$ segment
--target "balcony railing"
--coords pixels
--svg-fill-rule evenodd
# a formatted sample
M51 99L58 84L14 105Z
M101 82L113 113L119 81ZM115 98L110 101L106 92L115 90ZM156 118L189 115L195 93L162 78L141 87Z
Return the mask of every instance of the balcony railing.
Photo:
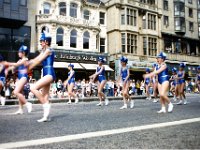
M193 56L181 54L174 54L168 53L167 56L168 59L172 61L182 61L191 62L200 63L200 61L199 56Z
M47 23L51 22L56 23L67 25L79 26L86 27L90 27L94 28L99 29L99 23L93 20L86 20L82 18L75 18L68 16L54 15L50 14L52 15L47 15L41 14L43 15L37 15L37 23Z
M181 2L185 3L185 0L174 0L174 2Z

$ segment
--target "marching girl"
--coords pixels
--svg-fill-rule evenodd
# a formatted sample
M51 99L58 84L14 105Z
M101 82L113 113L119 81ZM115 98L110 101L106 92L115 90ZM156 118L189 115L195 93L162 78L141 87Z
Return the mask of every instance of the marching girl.
M130 74L129 69L127 65L128 59L126 57L122 56L120 59L121 63L121 68L119 77L118 81L120 81L121 79L122 83L122 89L123 97L124 105L119 109L127 109L128 106L127 105L128 101L130 101L130 108L133 108L134 106L134 100L130 100L129 91L130 84L130 80L129 78Z
M27 46L23 45L19 48L18 53L18 55L20 59L19 60L17 63L11 63L7 62L10 67L8 69L9 72L12 69L17 68L18 70L18 77L17 81L15 85L14 93L17 97L19 101L19 109L13 114L23 114L23 106L25 105L27 107L28 113L31 113L32 109L32 103L26 101L26 100L23 93L24 86L28 81L28 72L27 68L28 58L25 56L28 54L28 50Z
M173 98L174 102L175 101L178 99L176 98L178 94L177 82L177 78L176 80L177 76L177 69L176 68L172 68L172 75L170 79L171 82L172 80L170 90L174 97Z
M73 94L73 90L75 85L75 71L73 70L74 66L74 65L70 63L68 66L68 70L69 70L68 74L68 78L67 79L64 83L65 87L67 86L68 94L69 99L68 104L71 104L71 97L74 97L75 99L75 104L77 104L79 100L78 99L78 98L74 92Z
M4 62L3 57L4 56L0 55L0 95L1 105L4 106L5 104L5 96L4 98L1 94L5 84L6 80L5 70L5 66L7 65L5 61Z
M198 66L197 69L196 82L199 94L200 92L200 66Z
M158 102L158 91L157 93L158 89L158 81L157 77L158 79L157 75L156 75L152 77L153 89L154 98L153 102L156 103ZM153 65L153 69L155 72L157 64L155 62Z
M96 105L98 106L102 106L103 104L103 102L101 101L105 100L105 105L107 106L109 104L109 100L105 97L104 93L102 92L104 87L106 83L105 71L105 67L103 66L103 62L104 64L106 60L104 60L106 59L102 57L98 57L98 66L96 70L96 73L90 76L90 77L93 81L94 83L95 78L98 77L98 95L100 102Z
M145 99L150 100L151 100L151 96L149 92L151 82L151 78L149 77L150 78L145 78L145 87L147 98ZM150 69L148 68L146 68L146 74L150 73Z
M186 63L180 63L179 68L179 70L177 74L177 81L178 95L180 99L180 101L176 104L179 105L183 104L186 105L187 103L187 102L184 91L185 85L185 78L184 80L185 76L185 72L184 69L186 65L184 64ZM184 98L184 103L182 99Z
M166 54L162 52L157 56L157 61L158 65L156 66L156 70L148 74L146 74L145 73L144 78L149 78L153 76L158 75L158 89L160 97L161 106L161 110L156 113L166 113L166 104L168 104L168 112L172 112L173 108L173 104L170 101L168 97L169 80L168 72L168 68L165 62L166 56Z
M37 97L43 106L43 117L39 120L36 121L40 122L44 122L48 121L48 118L50 111L51 106L49 102L49 94L50 86L56 78L53 66L54 60L54 52L52 48L50 47L51 43L51 36L47 33L45 32L41 34L40 43L42 49L39 55L35 58L29 62L29 70L30 70L34 67L42 63L43 67L42 73L43 71L43 77L36 82L30 89L33 94Z

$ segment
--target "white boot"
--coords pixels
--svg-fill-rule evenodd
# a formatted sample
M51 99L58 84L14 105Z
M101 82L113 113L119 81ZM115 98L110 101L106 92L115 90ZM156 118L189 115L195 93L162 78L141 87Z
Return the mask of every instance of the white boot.
M6 101L5 97L1 97L1 105L4 106L5 106L5 99Z
M24 105L26 105L28 113L31 113L32 111L32 103L28 102Z
M130 108L132 109L134 106L134 100L131 100L130 103Z
M43 114L43 118L42 118L39 120L36 121L40 122L44 122L48 121L48 117L50 112L51 105L49 103L45 103L44 105L43 103L43 109L44 113Z
M75 102L76 105L79 101L78 97L76 97Z
M160 111L157 111L157 113L166 113L166 108L164 107L162 107Z
M23 114L23 112L22 108L19 108L18 111L17 110L14 114L16 115L21 114Z
M67 104L71 104L71 99L69 99L69 102L68 100Z
M106 107L109 103L109 101L106 97L105 101L105 105Z
M168 111L169 113L173 111L173 104L170 102L168 105Z
M127 109L127 104L125 104L119 109Z

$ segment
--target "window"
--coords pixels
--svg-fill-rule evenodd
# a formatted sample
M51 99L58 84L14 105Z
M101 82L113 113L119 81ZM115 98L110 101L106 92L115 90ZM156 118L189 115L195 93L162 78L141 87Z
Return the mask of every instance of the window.
M76 18L77 18L77 9L78 5L75 3L71 3L70 6L70 16Z
M86 31L85 33L84 31L83 38L83 48L85 49L89 49L89 43L90 35L88 31Z
M155 5L155 0L147 0L147 3L151 5Z
M126 53L137 54L137 35L130 33L122 33L121 36L122 52Z
M0 0L0 8L3 8L3 0Z
M143 28L144 29L146 29L146 16L147 15L143 16L142 20Z
M121 25L125 25L125 9L122 9L121 12Z
M90 12L88 10L84 10L83 14L84 16L83 15L84 19L89 20L90 16Z
M163 8L164 10L168 10L168 0L164 0L163 3Z
M146 55L147 55L147 38L145 37L143 37L143 54Z
M66 16L66 3L64 2L60 2L59 5L59 15Z
M100 13L100 24L105 24L105 13L101 12Z
M43 4L43 13L46 14L50 14L51 4L46 2Z
M188 0L188 3L191 4L192 4L192 0Z
M168 16L164 16L163 23L165 26L169 26L169 17Z
M175 18L175 30L178 31L185 31L185 19L183 18Z
M198 12L198 18L200 21L200 9Z
M19 7L19 1L17 0L11 0L11 10L17 11Z
M156 56L157 52L157 40L158 39L149 37L148 40L148 45L149 55L152 56Z
M156 30L156 15L150 14L148 14L148 29L155 30Z
M43 27L42 28L41 33L45 32L43 31L49 32L49 28L45 26Z
M140 0L141 3L146 3L146 0Z
M105 53L105 38L100 38L100 53Z
M192 31L194 30L194 27L193 22L189 22L189 30Z
M193 18L191 17L193 17L193 12L192 8L189 8L189 17Z
M127 25L131 25L136 26L136 10L131 9L127 8Z
M64 33L63 28L59 28L57 29L56 40L56 44L59 46L63 46L63 35Z
M175 10L174 14L175 16L179 16L184 17L185 15L185 7L184 3L181 3L178 2L174 3L174 12Z
M10 0L4 0L4 3L10 3Z
M77 31L76 30L72 30L70 36L70 47L76 48L77 46Z
M126 34L125 33L121 33L121 40L122 48L122 52L125 52L126 50Z
M197 0L197 5L200 5L200 0Z
M20 5L22 6L26 6L27 4L27 0L20 0Z

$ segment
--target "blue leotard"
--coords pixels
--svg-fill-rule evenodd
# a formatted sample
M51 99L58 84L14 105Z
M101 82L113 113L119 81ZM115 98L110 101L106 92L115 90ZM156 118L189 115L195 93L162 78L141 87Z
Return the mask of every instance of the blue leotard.
M42 61L43 67L43 76L50 75L53 77L53 80L57 79L56 78L53 66L54 60L54 55L55 55L53 50L51 49L50 48L51 52L51 55L50 55Z
M175 78L175 75L172 75L171 78L173 79L172 84L172 85L176 86L177 84L177 82Z
M185 79L184 78L178 79L177 85L178 84L180 84L185 83ZM179 70L178 75L178 77L182 77L184 72L180 72Z
M68 84L74 83L75 85L75 72L73 70L73 74L72 77L68 80ZM71 72L68 72L68 78L70 76Z
M6 66L2 65L3 67L2 71L0 73L0 83L1 81L3 86L4 85L6 80L5 79L5 67Z
M98 80L100 83L105 80L106 80L105 73L105 69L101 70L103 71L98 75ZM98 73L101 69L101 66L100 68L98 65L96 73L97 71Z
M128 69L127 67L124 69L125 68L121 68L121 77L123 82L124 82L128 75ZM128 79L127 82L129 79L128 77Z
M161 84L166 81L169 81L168 68L167 66L166 69L159 73L158 76L158 80L159 84ZM156 70L159 70L160 68L161 67L157 65L156 68Z
M197 75L197 80L200 81L200 74Z
M145 78L145 85L149 85L150 82L150 78Z
M18 77L19 81L22 77L26 77L24 78L28 79L27 67L22 64L23 65L18 66Z

